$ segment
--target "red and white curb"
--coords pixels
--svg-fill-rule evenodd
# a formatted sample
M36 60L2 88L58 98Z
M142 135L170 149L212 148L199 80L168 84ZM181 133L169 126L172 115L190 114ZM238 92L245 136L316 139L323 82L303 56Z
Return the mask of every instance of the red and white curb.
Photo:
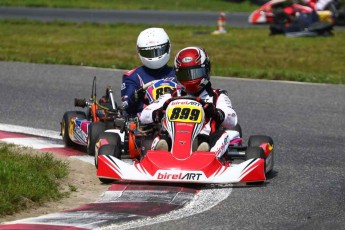
M200 189L196 188L191 185L149 184L135 183L118 183L110 186L110 188L102 195L98 201L80 206L74 209L42 216L14 221L0 224L0 229L51 229L55 230L66 229L126 229L148 225L183 218L203 212L213 207L230 195L231 191L231 187L214 186L209 185ZM88 156L83 152L73 149L65 148L58 132L28 128L19 126L0 124L0 140L6 142L64 155L68 157L76 157L89 163L93 163L93 157Z

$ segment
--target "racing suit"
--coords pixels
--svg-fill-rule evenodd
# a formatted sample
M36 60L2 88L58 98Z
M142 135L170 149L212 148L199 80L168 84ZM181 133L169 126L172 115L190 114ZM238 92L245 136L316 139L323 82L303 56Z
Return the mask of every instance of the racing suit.
M173 68L166 65L159 69L150 69L144 66L141 66L127 72L123 75L121 91L122 102L122 106L128 117L136 117L142 110L144 106L143 98L140 100L135 100L134 96L135 92L145 84L154 80L158 80L162 79L167 78L176 82L175 73Z
M216 156L219 158L224 154L228 147L230 142L230 138L227 133L224 129L228 129L234 128L237 124L237 115L232 106L231 101L226 91L212 88L209 82L202 91L197 95L192 95L199 97L206 102L213 103L218 110L223 116L220 120L216 121L216 120L205 116L205 122L203 127L198 137L200 143L204 141L210 144L210 152L215 152ZM165 94L160 97L156 102L151 104L144 109L141 114L140 118L141 124L149 124L154 122L154 112L162 107L166 101L173 97L171 95L178 95L178 93L174 92L170 94ZM187 94L181 91L181 95L185 95ZM220 126L224 128L220 130Z

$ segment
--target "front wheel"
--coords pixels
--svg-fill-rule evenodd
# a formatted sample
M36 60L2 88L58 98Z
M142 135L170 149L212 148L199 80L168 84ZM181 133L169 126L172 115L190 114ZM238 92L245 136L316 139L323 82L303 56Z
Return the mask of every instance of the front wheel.
M263 149L259 147L248 147L245 152L246 154L246 160L252 159L254 158L258 158L265 159L265 155ZM264 181L261 181L257 182L247 182L248 185L261 185L265 182ZM264 165L264 172L266 172L266 162Z
M87 151L88 155L93 156L95 155L95 146L99 136L105 129L105 124L102 122L92 122L94 123L90 123L88 127L88 136Z
M116 148L116 146L111 144L106 144L108 145L103 145L99 150L98 155L112 155L113 151L114 152ZM116 180L112 179L104 178L99 178L99 179L102 183L109 184L114 182ZM98 163L95 162L97 169L98 167Z
M270 151L269 155L265 156L265 161L266 171L265 169L266 174L270 173L273 169L274 163L274 152L273 147L274 149L274 143L272 138L268 136L262 135L253 135L252 137L251 135L248 141L248 147L260 147L262 144L269 143L269 144L272 148L271 153Z
M248 147L245 152L246 156L246 160L248 160L254 158L258 158L265 159L265 155L263 149L259 147Z
M248 142L248 146L253 147L258 147L263 143L270 143L273 147L273 141L271 137L263 135L252 135L254 136L250 136Z
M104 142L107 144L102 145L98 150L95 155L95 165L97 169L98 167L98 155L110 155L115 157L119 159L121 159L121 139L119 135L120 134L108 132L103 132L102 135L101 133L97 142L102 140L103 144Z

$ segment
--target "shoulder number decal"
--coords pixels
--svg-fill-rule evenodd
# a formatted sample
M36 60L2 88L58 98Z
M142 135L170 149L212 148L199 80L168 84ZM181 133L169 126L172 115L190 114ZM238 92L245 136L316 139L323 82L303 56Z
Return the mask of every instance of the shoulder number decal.
M175 89L174 88L170 86L164 85L165 86L161 86L153 89L152 94L152 95L154 99L154 100L158 100L157 99L168 91L171 90Z

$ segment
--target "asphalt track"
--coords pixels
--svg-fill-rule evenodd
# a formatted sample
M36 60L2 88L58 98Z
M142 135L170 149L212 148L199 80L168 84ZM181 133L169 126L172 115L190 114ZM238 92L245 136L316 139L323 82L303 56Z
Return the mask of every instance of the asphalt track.
M158 223L156 219L151 219L153 225L140 227L140 229L306 229L343 229L345 221L345 160L344 156L345 142L345 86L321 84L304 84L300 83L213 77L214 86L228 90L240 120L245 140L252 134L268 134L275 140L275 168L267 183L263 186L248 187L233 185L224 186L232 190L230 195L220 203L204 212L189 216L185 213L178 213L184 218ZM73 109L73 97L85 98L90 96L93 76L97 76L97 93L101 96L108 83L113 87L118 103L120 99L120 89L122 70L117 70L69 66L0 62L0 123L10 124L59 131L59 123L64 112Z
M9 19L18 18L24 18L45 21L52 21L57 20L77 22L77 23L86 22L109 23L132 23L137 24L142 23L155 25L158 24L170 24L193 25L216 26L219 13L215 12L177 12L163 11L141 10L130 10L126 11L120 10L97 10L75 9L62 9L40 8L10 7L0 7L0 18L5 18ZM256 25L252 25L248 23L248 19L249 13L227 13L227 25L237 27L259 27Z
M67 21L79 23L87 22L106 23L118 23L141 24L147 24L150 26L154 26L167 24L174 25L214 26L216 29L219 12L202 12L180 11L165 11L143 10L104 10L82 9L43 8L27 7L0 7L0 18L5 19L16 19L23 18L42 21ZM268 29L268 25L255 25L248 23L249 13L239 12L226 12L226 9L221 9L226 13L227 17L226 27L236 27L243 28L247 27ZM344 26L334 26L336 30L345 28Z

